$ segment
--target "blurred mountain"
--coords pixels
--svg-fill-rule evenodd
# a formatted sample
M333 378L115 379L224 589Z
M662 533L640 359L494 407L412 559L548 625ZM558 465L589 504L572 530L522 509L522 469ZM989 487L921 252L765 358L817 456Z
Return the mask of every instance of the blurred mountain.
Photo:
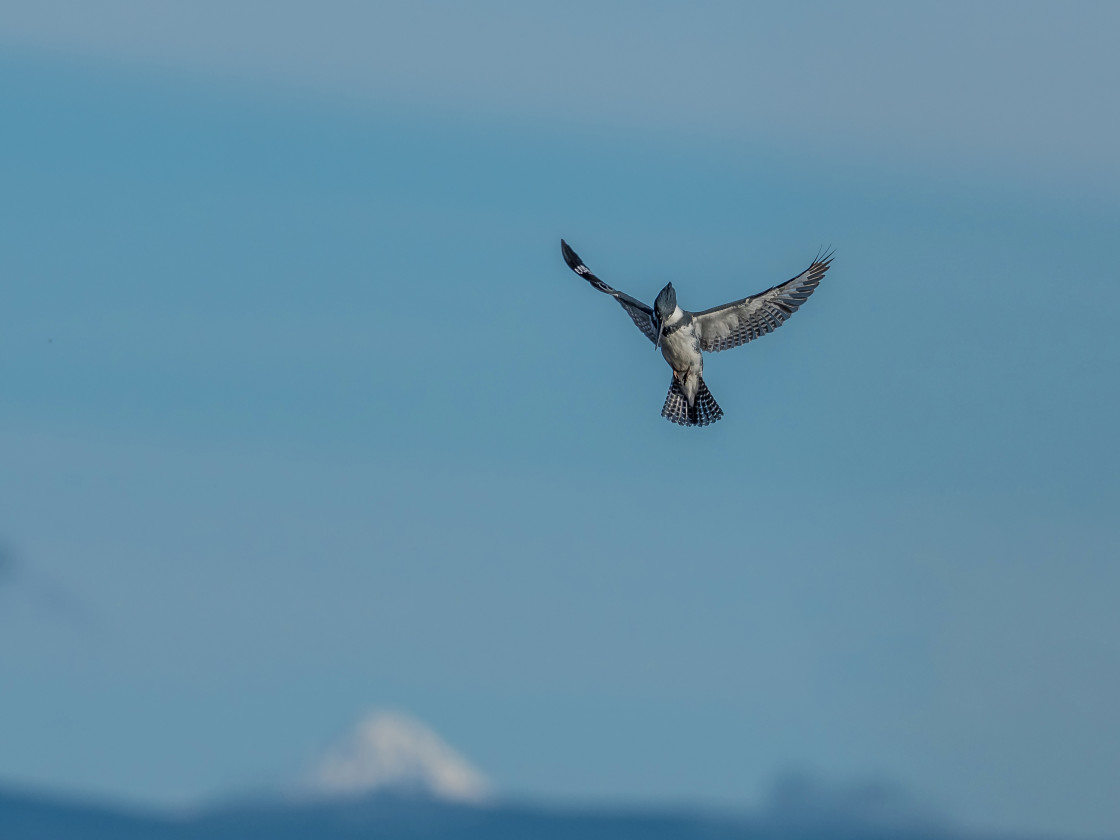
M119 808L69 801L60 797L52 797L0 790L0 837L4 840L97 840L130 840L144 838L190 838L190 833L181 833L188 825L157 814L134 812Z
M313 765L296 789L252 799L235 799L186 812L145 811L0 788L0 840L237 840L259 836L275 840L499 840L627 840L949 840L986 840L982 835L965 835L903 790L887 783L831 784L802 772L779 777L764 805L751 815L651 807L561 807L499 799L482 773L424 724L405 713L369 713Z
M482 802L489 796L490 786L485 777L463 757L420 721L403 713L377 712L366 716L344 740L334 746L313 769L304 787L305 799L333 799L387 792L410 795L422 795L453 802Z
M876 832L876 836L950 836L954 834L944 817L900 787L883 781L866 781L853 784L830 784L807 773L790 773L779 778L771 789L769 799L759 816L760 821L787 829L800 828L810 836L817 828L826 832L838 826L859 826L862 831Z
M796 809L798 799L803 804L817 795L802 788L786 791L781 805L753 817L722 817L695 812L628 808L570 809L511 804L466 805L419 795L379 794L328 801L268 802L227 806L180 816L141 813L13 792L0 793L0 839L11 840L237 840L248 837L266 837L272 840L350 840L355 837L376 840L592 840L639 838L650 840L956 840L966 836L951 829L908 821L882 820L875 806L870 822L850 807L834 801L827 809L809 801L806 814Z

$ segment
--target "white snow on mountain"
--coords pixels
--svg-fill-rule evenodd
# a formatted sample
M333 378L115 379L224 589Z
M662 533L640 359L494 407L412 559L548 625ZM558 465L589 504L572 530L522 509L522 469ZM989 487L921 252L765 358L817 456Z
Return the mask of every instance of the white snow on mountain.
M363 718L350 734L328 751L311 772L307 786L307 793L325 797L352 796L381 792L427 795L436 798L461 802L479 802L489 798L491 787L485 776L423 723L410 716L395 712L373 712Z

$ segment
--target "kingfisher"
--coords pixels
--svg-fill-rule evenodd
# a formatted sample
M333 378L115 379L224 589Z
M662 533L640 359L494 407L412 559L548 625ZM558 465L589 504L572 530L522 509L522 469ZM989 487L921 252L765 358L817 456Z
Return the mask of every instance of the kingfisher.
M710 425L724 416L703 380L703 352L717 352L744 344L777 329L803 304L817 287L830 266L834 252L820 253L806 270L792 279L752 296L700 312L683 311L677 304L676 293L671 281L659 292L652 308L632 297L609 286L590 271L573 249L561 239L562 255L567 265L596 289L614 297L637 326L663 355L674 372L661 414L671 422L689 427Z

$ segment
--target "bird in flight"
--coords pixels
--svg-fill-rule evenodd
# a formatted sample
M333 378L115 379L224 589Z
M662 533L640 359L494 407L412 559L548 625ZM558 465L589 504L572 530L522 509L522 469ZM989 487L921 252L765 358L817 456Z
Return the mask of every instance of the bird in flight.
M567 266L598 290L614 297L641 331L651 340L673 370L673 376L662 412L663 417L681 426L705 426L722 419L723 413L703 381L703 352L717 352L744 344L777 329L804 303L820 283L832 262L832 251L819 255L806 270L792 279L753 296L700 312L684 311L678 305L672 283L667 284L658 295L652 308L638 300L609 286L591 272L571 247L561 239L562 253Z

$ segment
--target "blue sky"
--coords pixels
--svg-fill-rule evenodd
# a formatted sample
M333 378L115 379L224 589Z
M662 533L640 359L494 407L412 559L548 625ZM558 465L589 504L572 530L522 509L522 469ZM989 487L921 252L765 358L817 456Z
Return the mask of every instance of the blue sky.
M888 778L968 825L1083 835L1120 832L1118 548L1116 271L1118 67L1105 43L1120 22L1112 5L649 6L534 8L325 4L116 4L8 4L1 10L0 313L0 535L10 560L0 566L0 779L144 801L181 802L286 781L369 706L403 707L432 725L509 793L562 799L697 802L749 808L789 768L837 780ZM694 433L659 418L668 371L620 310L568 272L558 255L563 235L606 281L647 300L672 279L684 307L700 309L760 290L802 270L821 245L837 246L836 264L812 300L776 335L707 360L706 377L727 419Z

